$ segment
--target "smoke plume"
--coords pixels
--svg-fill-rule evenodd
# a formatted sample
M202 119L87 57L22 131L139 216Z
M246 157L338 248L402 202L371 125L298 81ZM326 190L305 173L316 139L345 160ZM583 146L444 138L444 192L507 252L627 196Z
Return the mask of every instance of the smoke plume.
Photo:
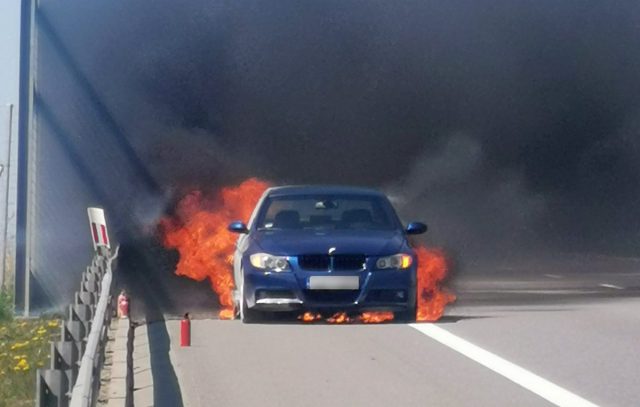
M151 1L125 2L76 0L61 4L43 0L43 11L128 134L130 142L166 194L179 194L194 187L211 189L257 175L277 183L321 183L370 185L392 194L404 218L423 219L432 226L429 238L459 252L489 252L549 245L568 250L630 251L640 234L640 138L638 134L640 99L640 3L633 1L509 1L505 0L448 2L326 1L321 2Z

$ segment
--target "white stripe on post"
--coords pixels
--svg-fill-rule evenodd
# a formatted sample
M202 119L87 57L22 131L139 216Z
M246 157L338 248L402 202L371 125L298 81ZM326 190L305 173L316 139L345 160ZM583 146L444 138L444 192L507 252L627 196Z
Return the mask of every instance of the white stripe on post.
M90 226L90 230L93 243L95 251L100 246L110 248L110 244L108 236L105 214L103 208L88 208L88 213Z

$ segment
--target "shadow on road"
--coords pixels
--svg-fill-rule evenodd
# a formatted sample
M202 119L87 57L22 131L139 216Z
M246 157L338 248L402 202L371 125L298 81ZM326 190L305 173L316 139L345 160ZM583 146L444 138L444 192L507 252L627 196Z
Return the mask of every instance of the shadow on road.
M152 375L154 386L154 405L158 407L179 407L183 406L183 402L181 392L175 371L169 357L170 345L170 341L166 325L164 321L159 321L147 325Z
M460 321L467 320L479 319L490 318L489 316L474 316L464 315L466 316L460 315L444 315L437 321L435 322L439 324L456 323Z
M122 245L116 284L116 288L125 288L130 296L130 314L132 319L136 321L144 320L148 323L165 320L165 315L182 315L186 312L193 314L197 313L216 314L219 308L218 300L207 282L199 282L183 277L177 276L174 272L177 261L176 254L161 248L153 238L146 238L133 241Z

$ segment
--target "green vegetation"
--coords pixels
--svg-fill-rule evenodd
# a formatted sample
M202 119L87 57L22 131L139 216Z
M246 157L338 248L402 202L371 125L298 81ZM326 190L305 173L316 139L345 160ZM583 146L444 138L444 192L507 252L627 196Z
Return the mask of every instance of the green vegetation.
M13 299L6 289L0 292L0 407L7 406L33 406L35 396L36 368L48 366L49 361L50 341L58 340L61 320L43 317L36 319L15 319L13 312Z
M9 289L4 287L0 291L0 322L9 321L13 319L14 313L14 304L12 292L13 291Z

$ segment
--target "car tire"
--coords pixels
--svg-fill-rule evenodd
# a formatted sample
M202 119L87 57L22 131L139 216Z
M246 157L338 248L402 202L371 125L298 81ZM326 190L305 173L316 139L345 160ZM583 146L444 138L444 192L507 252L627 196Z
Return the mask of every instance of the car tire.
M262 312L249 309L246 304L246 301L243 297L242 302L243 302L241 310L241 319L243 323L254 323L261 322L264 318L263 314Z
M249 309L247 305L244 293L244 283L240 292L240 318L243 323L253 323L260 322L263 318L262 312L254 310Z
M417 311L415 305L407 310L395 313L394 316L395 320L399 322L411 323L416 322L416 313Z

